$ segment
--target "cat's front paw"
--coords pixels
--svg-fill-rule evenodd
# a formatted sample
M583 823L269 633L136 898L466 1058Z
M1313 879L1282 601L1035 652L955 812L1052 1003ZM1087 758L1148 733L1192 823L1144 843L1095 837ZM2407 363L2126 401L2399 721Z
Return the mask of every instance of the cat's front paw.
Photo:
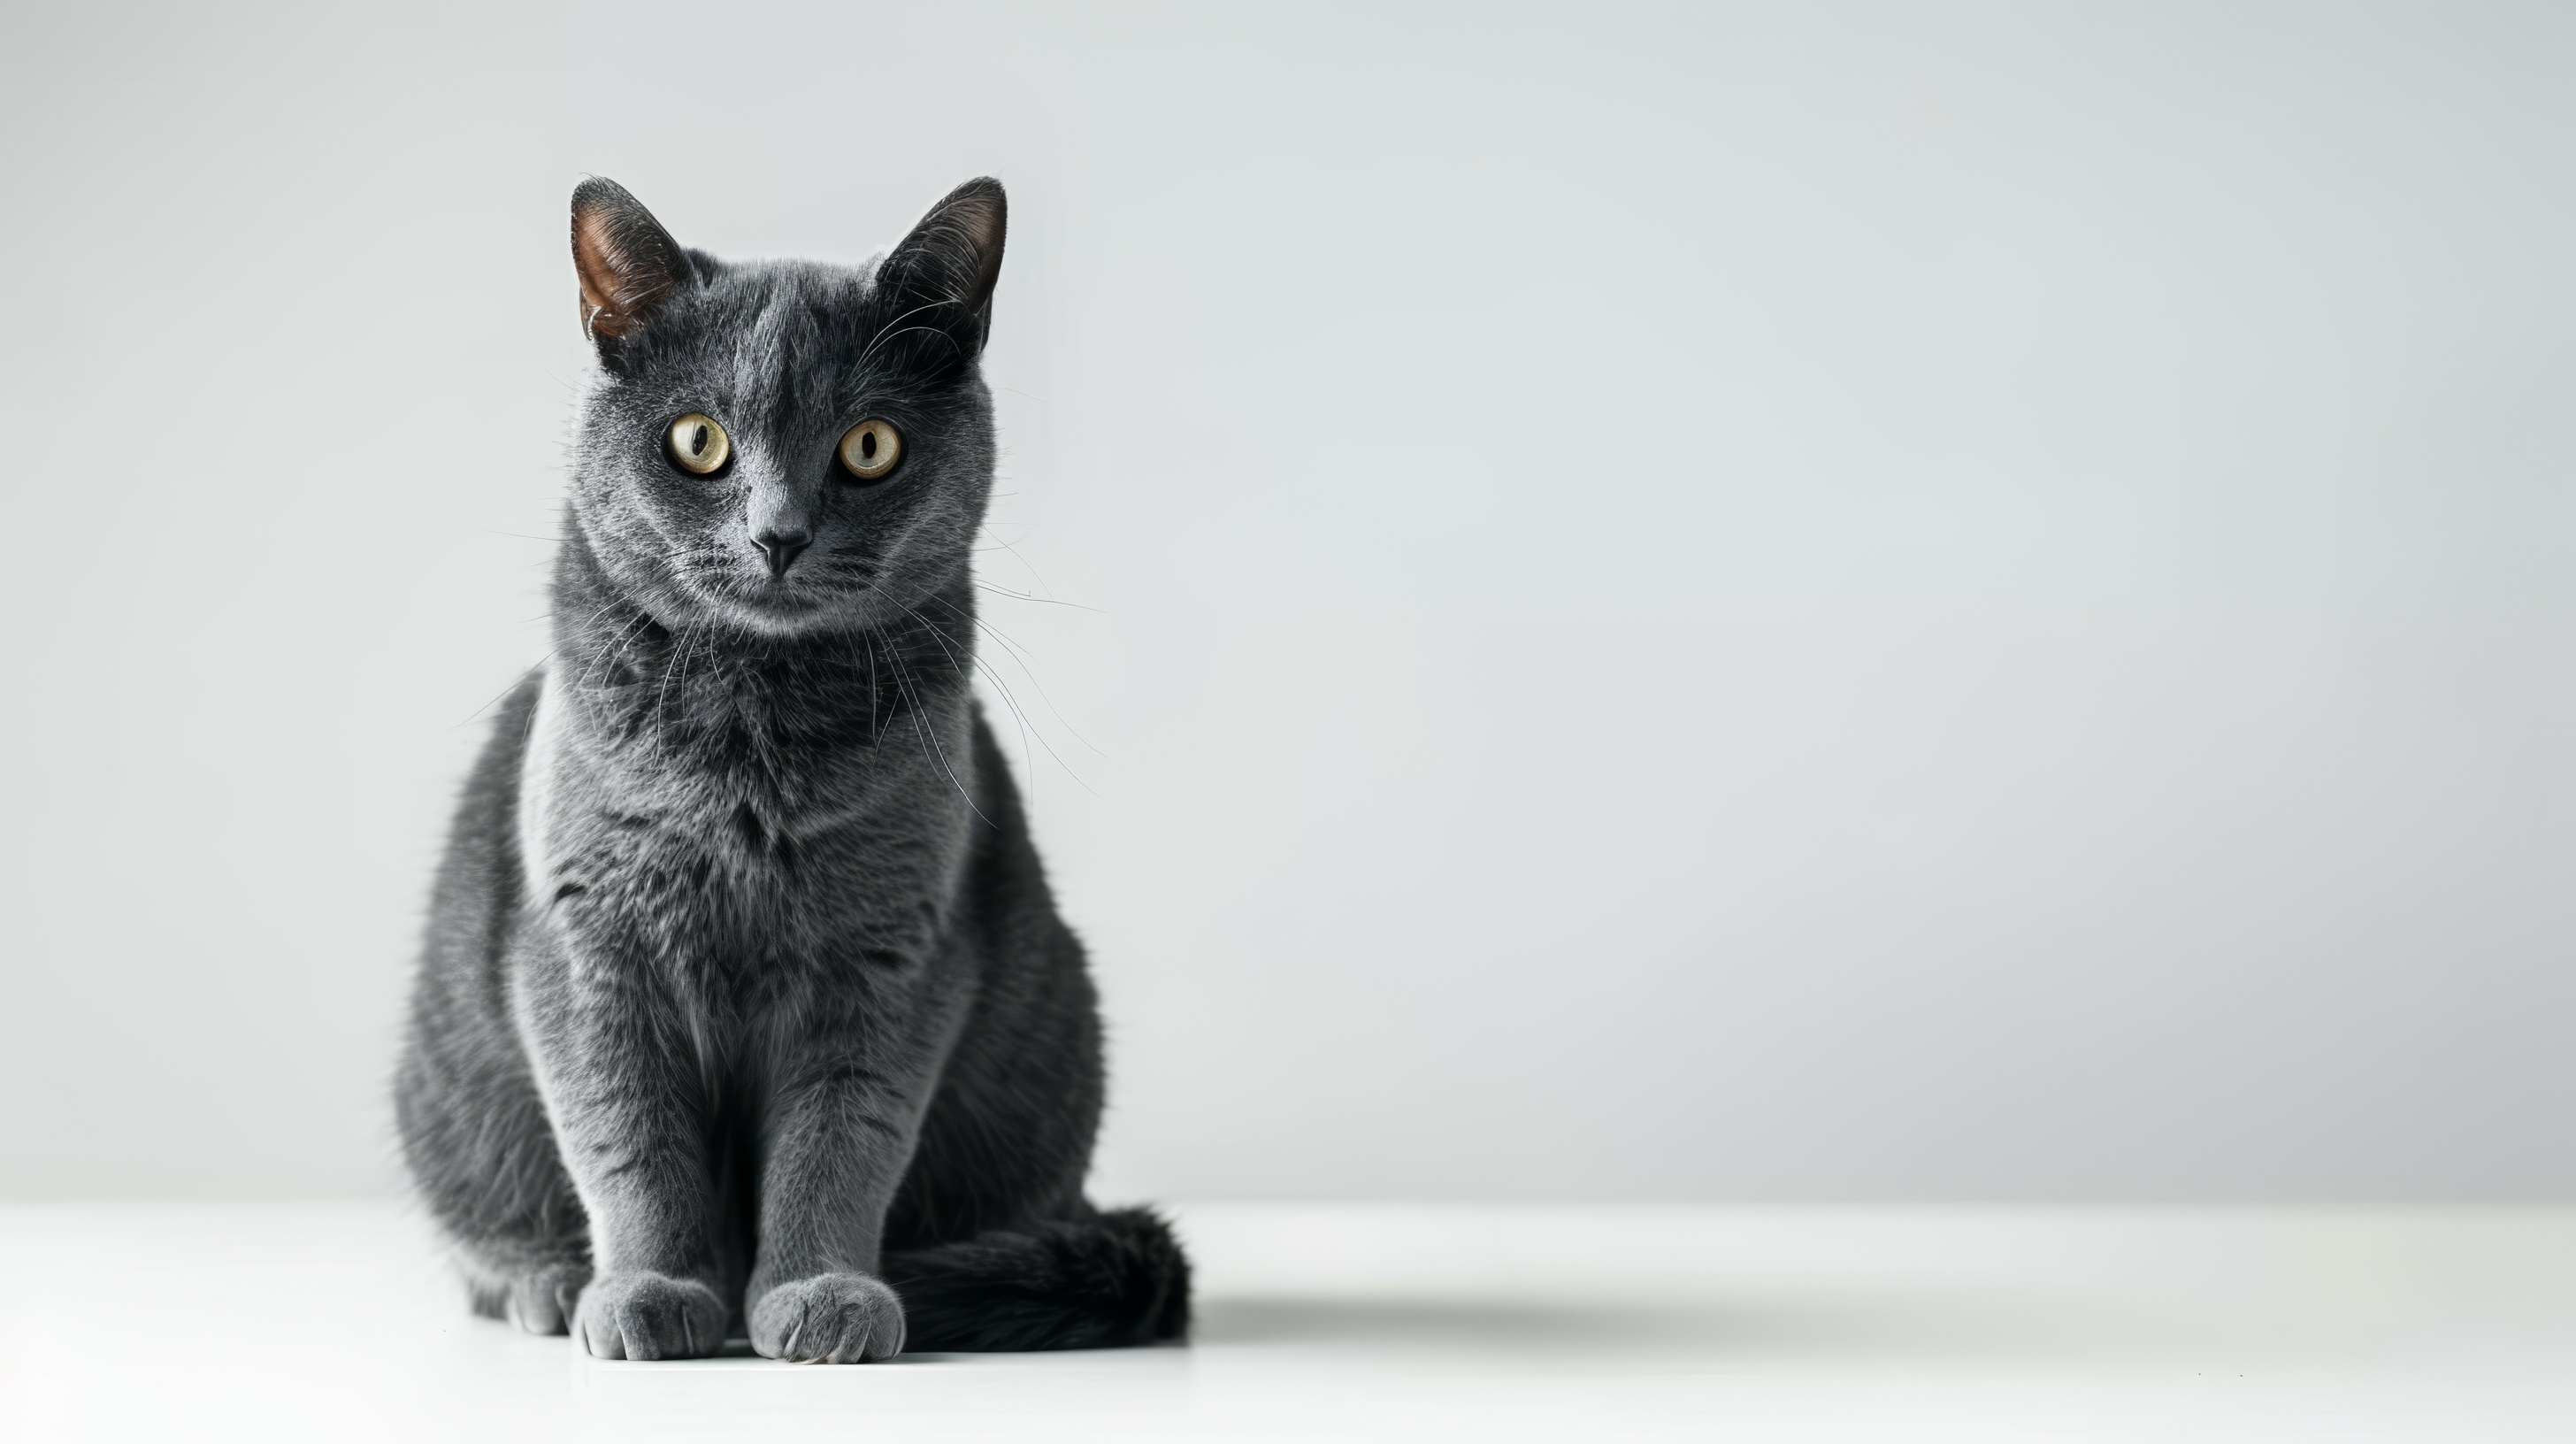
M723 1345L728 1312L712 1287L702 1282L643 1272L607 1274L594 1279L580 1294L574 1330L594 1358L644 1361L704 1357L718 1353Z
M894 1291L882 1281L862 1273L830 1273L781 1284L761 1295L749 1310L749 1330L754 1349L764 1356L791 1362L859 1363L888 1358L901 1351L905 1332L902 1304Z

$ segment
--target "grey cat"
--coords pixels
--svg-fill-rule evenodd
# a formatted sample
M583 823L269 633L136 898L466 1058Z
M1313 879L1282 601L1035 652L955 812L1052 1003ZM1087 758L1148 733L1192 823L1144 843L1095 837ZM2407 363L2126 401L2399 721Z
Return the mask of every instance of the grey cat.
M437 883L396 1088L409 1172L462 1262L474 1306L540 1332L571 1331L600 1358L669 1359L712 1354L737 1330L770 1358L856 1363L914 1349L1091 1347L1175 1338L1187 1325L1189 1268L1167 1227L1147 1212L1096 1210L1081 1193L1102 1096L1099 1021L1081 947L1057 916L1014 785L969 689L976 625L970 554L991 490L995 426L979 365L1006 233L1005 192L989 178L959 186L891 251L856 269L801 262L731 263L680 246L626 190L596 178L574 192L571 226L583 321L600 363L579 403L549 660L512 692L465 790Z

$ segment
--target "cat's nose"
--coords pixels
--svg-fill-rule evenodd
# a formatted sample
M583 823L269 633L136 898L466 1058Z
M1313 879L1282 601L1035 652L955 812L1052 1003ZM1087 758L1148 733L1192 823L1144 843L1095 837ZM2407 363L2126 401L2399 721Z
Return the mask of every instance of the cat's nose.
M782 579L798 555L810 546L813 536L803 529L770 529L758 533L752 540L765 553L773 579Z

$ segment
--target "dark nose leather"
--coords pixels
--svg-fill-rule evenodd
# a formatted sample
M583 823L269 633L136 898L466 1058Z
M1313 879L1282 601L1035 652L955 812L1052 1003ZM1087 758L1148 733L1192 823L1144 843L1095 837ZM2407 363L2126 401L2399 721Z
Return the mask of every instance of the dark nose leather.
M755 535L754 542L765 553L773 579L783 579L795 559L811 545L811 534L802 530L768 530Z

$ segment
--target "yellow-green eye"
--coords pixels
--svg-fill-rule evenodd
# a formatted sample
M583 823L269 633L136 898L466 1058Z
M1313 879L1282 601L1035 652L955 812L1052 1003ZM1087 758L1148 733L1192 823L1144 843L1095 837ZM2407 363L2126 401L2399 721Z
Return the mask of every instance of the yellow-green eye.
M862 480L874 480L885 476L894 468L901 454L901 440L894 427L883 419L869 419L850 429L842 439L839 450L841 462L852 475Z
M730 457L730 439L718 423L704 414L691 413L672 422L666 436L672 458L685 469L701 475L716 472Z

